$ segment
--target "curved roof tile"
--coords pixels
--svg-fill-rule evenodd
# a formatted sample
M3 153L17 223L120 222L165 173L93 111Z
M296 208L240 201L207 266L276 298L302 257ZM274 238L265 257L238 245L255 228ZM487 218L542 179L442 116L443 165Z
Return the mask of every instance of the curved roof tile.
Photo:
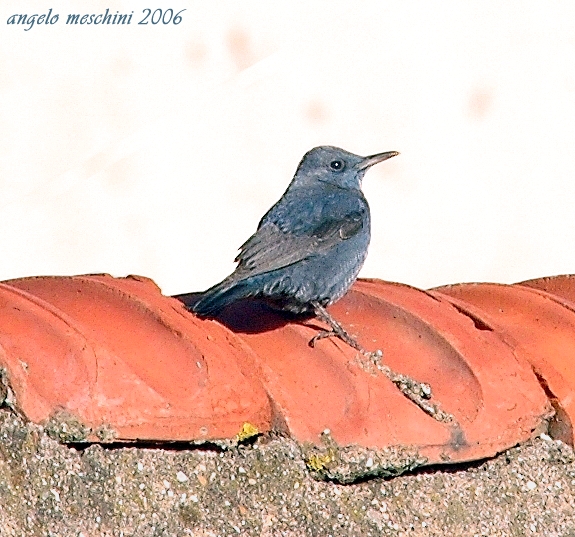
M482 318L484 322L491 323L514 351L516 355L529 363L545 390L556 411L550 430L554 437L559 438L573 445L574 438L573 427L575 420L575 278L571 276L559 276L528 281L516 285L486 284L461 284L439 288L435 291L448 296L454 303L473 311Z
M427 463L470 460L492 455L541 430L552 411L545 390L559 412L571 419L575 380L568 362L556 363L554 355L575 349L575 314L567 303L575 294L575 280L547 283L547 291L539 281L513 286L469 284L424 291L409 286L375 280L359 280L345 297L329 310L369 350L384 350L380 364L332 338L319 341L314 349L307 344L322 324L315 320L295 323L257 301L245 301L229 307L218 321L198 319L183 307L196 296L164 297L152 281L143 277L114 278L106 274L68 277L41 277L12 280L0 283L0 362L13 395L14 407L34 422L49 424L59 417L62 440L86 440L215 441L234 438L243 430L280 431L311 445L325 444L326 429L333 444L379 450L397 447L413 449ZM454 418L449 422L436 420L404 396L381 371L382 364L433 387L433 402ZM568 423L560 433L567 440L572 433ZM545 380L543 389L534 371Z

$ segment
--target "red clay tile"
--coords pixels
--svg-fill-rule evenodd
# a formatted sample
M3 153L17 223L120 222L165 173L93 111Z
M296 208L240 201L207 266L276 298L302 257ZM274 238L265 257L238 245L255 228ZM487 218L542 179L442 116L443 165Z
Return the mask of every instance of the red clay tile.
M104 274L92 276L28 278L0 283L0 361L5 367L19 409L33 421L44 422L56 413L66 411L90 428L89 440L101 436L121 440L210 440L235 437L246 421L261 430L282 429L300 441L317 444L326 428L338 444L382 448L393 446L413 446L432 463L469 460L489 456L529 437L549 412L548 402L529 366L489 323L437 293L374 280L357 282L350 293L329 310L369 349L383 348L383 362L399 372L431 384L435 400L456 419L451 424L434 420L402 395L368 360L336 339L319 340L314 350L307 345L319 326L319 322L294 323L260 303L247 301L230 307L221 321L201 320L186 311L179 300L162 296L152 281L137 277L115 279Z
M575 275L559 275L561 276L546 277L524 281L517 284L541 290L550 293L556 297L560 297L568 300L570 304L575 304Z
M494 284L462 284L437 288L434 293L449 297L461 310L467 310L487 324L493 325L517 356L528 361L543 385L556 411L556 415L549 426L552 436L574 444L573 425L575 418L575 303L569 300L575 298L575 279L570 276L553 278L545 278L511 286Z
M152 280L137 277L116 279L106 275L28 278L6 282L0 286L0 362L7 368L9 380L18 406L27 417L36 422L43 422L56 412L64 411L74 416L92 430L91 439L100 430L119 440L151 439L166 440L200 440L233 437L246 421L264 429L269 428L271 413L268 397L257 378L251 351L223 327L215 326L207 333L202 322L185 312L179 301L162 296Z

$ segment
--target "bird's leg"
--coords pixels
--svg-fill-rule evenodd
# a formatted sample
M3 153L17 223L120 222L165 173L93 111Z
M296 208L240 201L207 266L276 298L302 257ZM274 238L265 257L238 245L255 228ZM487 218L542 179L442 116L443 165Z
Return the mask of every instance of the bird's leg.
M330 326L332 330L322 330L319 332L310 340L309 345L313 348L318 340L330 337L337 337L339 338L353 348L365 355L371 354L365 350L354 337L349 334L327 311L322 305L314 301L312 304L314 308L316 317Z

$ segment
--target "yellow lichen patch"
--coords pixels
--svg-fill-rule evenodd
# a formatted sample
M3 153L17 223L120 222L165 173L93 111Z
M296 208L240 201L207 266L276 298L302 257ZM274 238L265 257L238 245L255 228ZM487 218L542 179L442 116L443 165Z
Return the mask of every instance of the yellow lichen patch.
M318 472L324 470L327 465L334 460L334 452L330 449L327 453L321 454L313 454L307 458L306 463L310 469Z
M236 440L239 442L242 442L259 434L259 429L254 425L248 422L244 422L239 432L236 436Z

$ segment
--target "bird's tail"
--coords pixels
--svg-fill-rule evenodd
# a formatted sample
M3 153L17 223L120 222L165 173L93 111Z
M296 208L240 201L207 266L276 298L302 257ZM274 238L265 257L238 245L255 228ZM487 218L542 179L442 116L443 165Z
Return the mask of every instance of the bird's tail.
M216 315L226 306L236 301L251 295L245 281L234 281L227 279L204 292L200 300L191 307L191 311L201 317L212 317Z

